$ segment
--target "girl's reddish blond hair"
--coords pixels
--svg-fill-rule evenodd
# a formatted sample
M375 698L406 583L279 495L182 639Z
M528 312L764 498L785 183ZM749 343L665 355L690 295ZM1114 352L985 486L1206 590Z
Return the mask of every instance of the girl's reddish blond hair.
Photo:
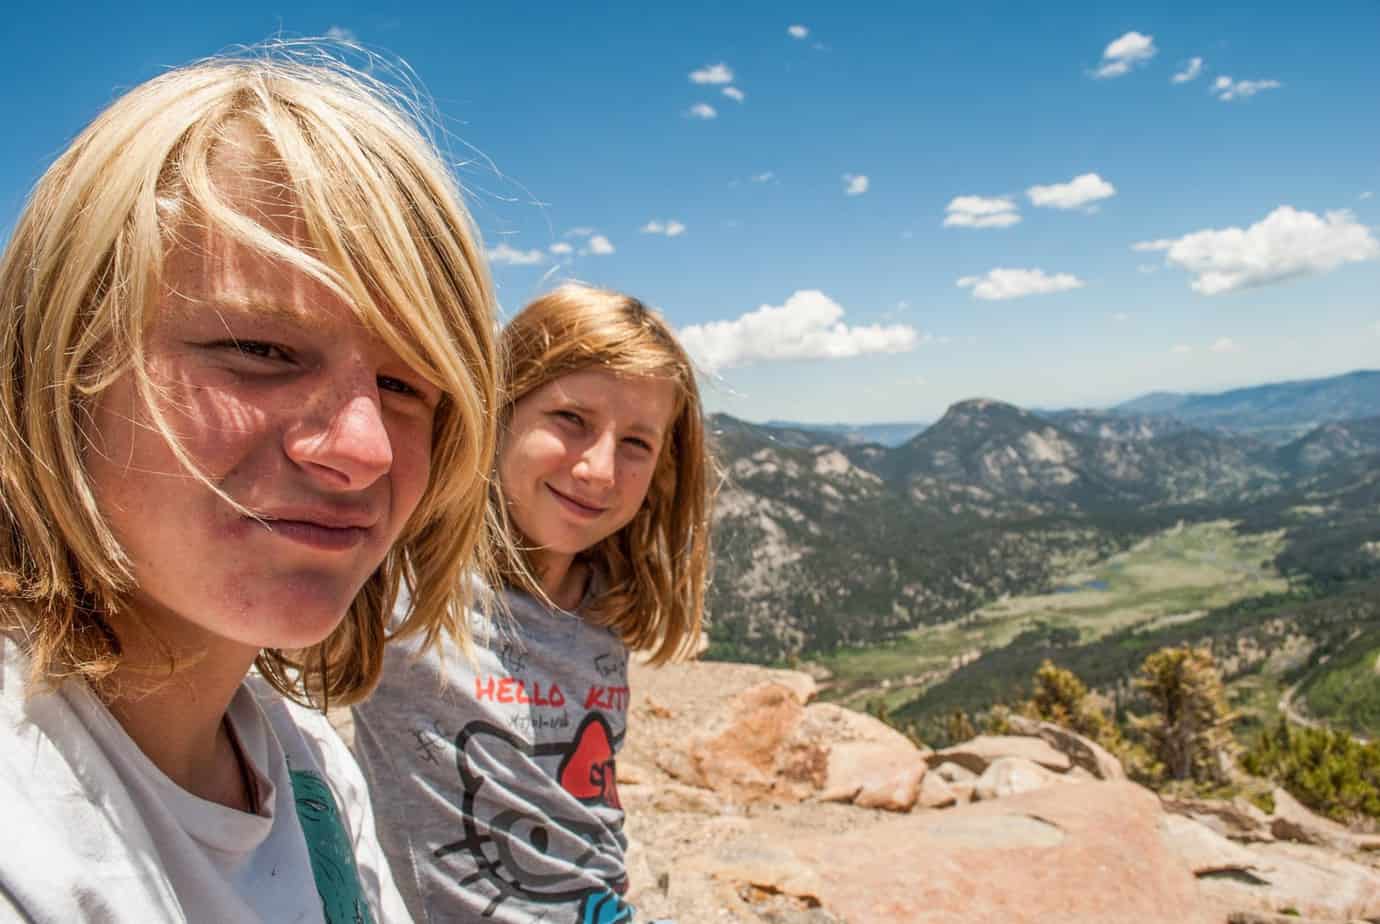
M504 375L500 427L506 426L514 405L529 393L566 374L597 367L620 375L661 378L675 383L677 397L672 422L653 473L645 502L630 523L582 555L601 575L603 591L581 612L591 621L615 631L630 649L648 652L651 663L662 663L697 652L711 553L711 513L718 480L708 444L693 364L663 318L637 299L616 292L580 285L566 285L536 299L509 323L499 339ZM541 593L511 522L504 514L501 489L491 495L511 541L496 543L499 570L504 582L540 597Z

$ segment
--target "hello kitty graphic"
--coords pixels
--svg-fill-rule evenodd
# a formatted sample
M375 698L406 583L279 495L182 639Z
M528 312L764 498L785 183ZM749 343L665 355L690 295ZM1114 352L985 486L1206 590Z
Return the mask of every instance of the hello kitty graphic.
M499 726L481 721L470 723L455 736L456 762L463 789L463 837L434 849L433 856L458 878L459 885L489 898L481 916L498 920L528 920L519 909L548 911L540 920L568 920L582 924L618 924L632 920L632 909L620 897L627 885L621 858L621 811L607 812L608 824L599 820L599 808L621 810L616 787L614 753L619 743L602 713L588 712L570 740L533 745ZM525 763L539 764L542 773L513 773L513 768ZM571 908L573 916L566 919L553 913L559 905ZM515 779L524 781L526 789L517 792L511 788ZM501 777L506 783L501 786L492 781Z

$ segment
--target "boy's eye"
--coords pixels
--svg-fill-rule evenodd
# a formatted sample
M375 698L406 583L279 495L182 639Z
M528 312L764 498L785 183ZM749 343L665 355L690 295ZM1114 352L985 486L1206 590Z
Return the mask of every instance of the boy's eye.
M251 357L259 359L276 359L291 360L290 351L279 345L263 341L236 339L231 338L207 344L213 348L230 350Z
M419 389L402 380L389 376L379 376L377 381L380 389L405 395L420 397L422 393Z

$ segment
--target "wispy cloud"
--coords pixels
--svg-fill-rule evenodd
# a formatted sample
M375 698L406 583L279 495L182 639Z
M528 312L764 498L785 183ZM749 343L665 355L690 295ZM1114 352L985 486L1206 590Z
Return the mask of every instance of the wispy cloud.
M693 83L718 85L725 84L731 84L734 80L734 75L732 69L724 63L720 62L691 72L688 77Z
M1208 296L1331 271L1344 264L1380 259L1380 243L1369 228L1357 222L1352 213L1346 210L1328 211L1322 216L1285 205L1275 209L1262 220L1246 228L1234 227L1201 230L1178 238L1140 242L1133 245L1134 251L1164 251L1166 263L1195 275L1190 288Z
M847 196L858 196L867 192L870 185L869 177L865 175L845 174L841 177L844 183L844 191Z
M1222 337L1215 340L1208 349L1214 353L1232 353L1241 351L1242 347L1231 338L1227 337Z
M1364 191L1359 195L1358 200L1363 201L1368 200L1372 198L1374 194L1373 191Z
M706 120L717 118L718 112L714 107L704 102L693 104L687 112L686 115L692 118Z
M915 329L907 325L881 325L849 326L844 321L845 309L819 290L795 291L782 306L764 305L735 319L688 326L679 331L681 342L702 367L711 372L758 362L811 359L838 359L870 354L907 352L923 340Z
M1380 320L1378 320L1374 323L1373 328L1374 332L1380 337Z
M1189 354L1193 352L1193 348L1189 344L1176 344L1171 347L1171 352L1177 354Z
M767 183L772 181L775 179L775 175L774 171L766 171L754 175L750 178L753 183Z
M1100 79L1113 78L1125 75L1134 67L1142 64L1154 57L1157 51L1152 37L1131 30L1109 44L1104 50L1100 66L1092 75Z
M957 196L946 206L946 216L943 223L945 227L1001 228L1012 226L1022 220L1015 203L1008 197Z
M1113 320L1119 323L1124 323L1130 320L1130 314L1125 312L1117 312L1112 315Z
M1213 83L1211 92L1220 100L1224 101L1245 100L1265 90L1278 88L1283 85L1277 80L1250 80L1234 81L1228 76L1219 76Z
M567 238L587 238L595 233L595 228L584 226L577 226L566 231L564 235Z
M596 255L609 255L615 253L615 248L608 238L601 234L596 233L589 237L586 247L581 250L581 254Z
M546 254L541 249L521 250L512 247L506 242L500 242L497 246L487 251L488 260L492 263L520 266L540 264L546 261Z
M971 288L975 298L986 300L1004 300L1034 295L1055 293L1084 287L1085 283L1076 276L1067 273L1047 274L1041 269L1022 269L996 268L981 276L961 277L955 284L961 288Z
M551 253L560 256L568 255L573 252L573 248L569 243L563 242L555 242L548 249Z
M1202 73L1204 61L1203 57L1194 57L1188 60L1182 70L1174 74L1171 78L1172 84L1180 84L1193 81Z
M351 43L358 43L358 38L355 32L348 28L338 25L333 25L325 31L325 37L330 40Z
M683 234L686 230L686 225L676 220L670 220L663 222L654 218L640 229L642 233L662 235L673 238Z
M1060 184L1031 186L1026 192L1032 204L1036 206L1068 210L1080 208L1115 195L1116 191L1115 187L1095 173L1088 173L1076 177L1068 182Z
M722 94L727 97L737 102L743 102L745 98L745 93L740 89L734 86L727 86L722 89Z
M794 39L801 40L807 38L809 34L809 30L806 26L798 24L794 24L787 27L787 34Z

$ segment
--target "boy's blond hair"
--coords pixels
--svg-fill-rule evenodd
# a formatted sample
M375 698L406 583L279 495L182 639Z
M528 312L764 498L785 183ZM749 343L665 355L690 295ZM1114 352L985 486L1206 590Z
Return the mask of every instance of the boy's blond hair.
M38 181L0 264L0 626L25 642L37 682L76 674L98 685L121 663L121 644L106 616L125 609L134 585L131 563L100 512L83 462L83 427L98 396L118 377L129 372L162 433L192 475L217 490L190 462L169 428L143 362L144 336L160 296L164 257L190 221L301 270L339 294L366 327L444 393L435 417L430 484L395 546L365 584L342 623L324 640L306 651L263 650L256 665L277 689L301 702L345 704L362 698L377 683L391 610L404 584L414 605L396 634L421 634L428 645L447 632L469 647L463 612L471 582L461 576L485 568L484 507L495 436L496 382L492 292L480 245L454 180L401 94L341 63L279 50L200 63L171 71L128 91L90 124ZM248 131L268 161L260 167L286 184L302 217L303 240L288 240L228 203L211 179L211 162L230 134Z
M506 427L514 405L529 393L566 374L596 368L622 375L662 378L675 384L676 404L646 498L631 522L582 555L601 575L603 590L582 612L595 623L612 628L630 649L650 651L653 664L693 653L700 637L703 605L710 564L710 519L718 478L707 443L699 394L691 361L661 316L636 299L616 292L580 285L566 285L534 300L507 325L499 339L504 379L500 425ZM501 490L495 490L495 505L513 542L496 544L501 576L505 583L541 595L511 520L505 516Z

